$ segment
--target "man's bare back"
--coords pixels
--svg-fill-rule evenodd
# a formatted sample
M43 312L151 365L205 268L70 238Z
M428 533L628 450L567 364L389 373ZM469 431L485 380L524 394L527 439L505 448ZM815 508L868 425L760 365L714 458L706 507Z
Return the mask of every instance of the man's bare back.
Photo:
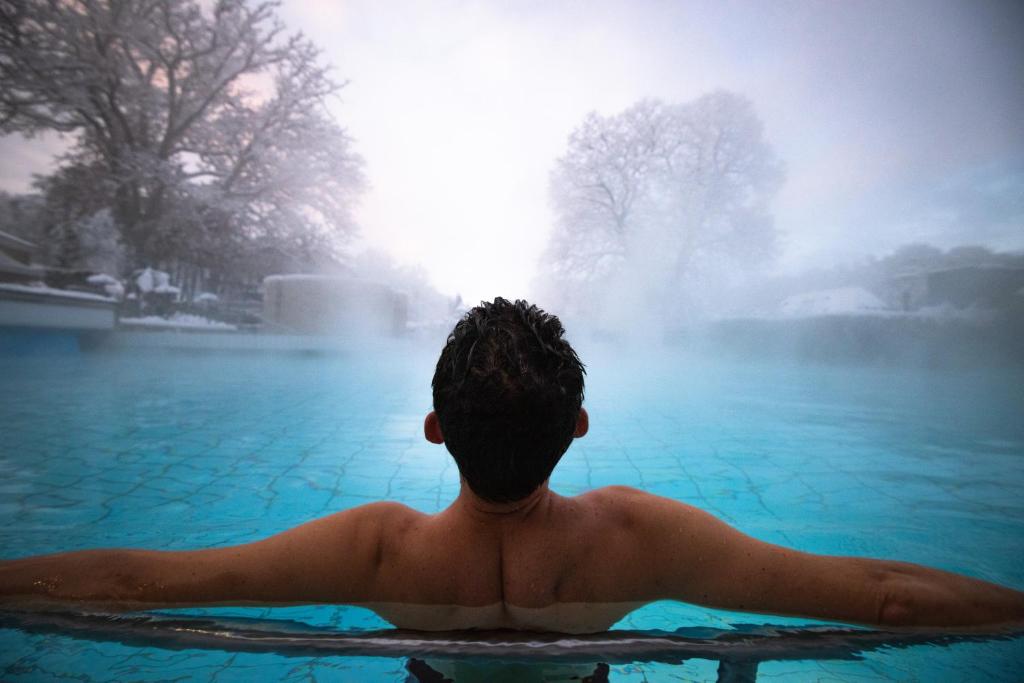
M586 435L590 419L582 406L584 369L557 319L524 302L498 300L472 309L454 328L439 359L432 385L435 409L426 416L423 435L431 442L445 445L459 466L462 491L449 508L431 516L396 503L377 503L346 510L248 545L194 551L94 550L0 562L0 604L42 605L73 604L132 609L194 605L277 605L323 603L365 605L400 627L429 630L512 628L569 632L600 632L640 605L657 600L677 600L731 610L800 616L870 625L946 627L1020 625L1024 620L1024 592L922 566L884 560L814 555L758 541L687 504L623 487L607 487L568 499L549 490L548 477L574 438Z
M437 515L424 515L399 505L388 512L393 524L383 537L384 571L378 576L384 587L378 602L366 605L396 625L422 629L465 628L511 628L568 632L591 632L605 630L629 612L656 597L641 588L640 560L645 552L638 536L631 532L636 522L629 503L645 494L627 489L607 488L572 498L560 496L544 486L527 500L515 505L491 505L465 491L450 507ZM415 575L415 581L402 580Z

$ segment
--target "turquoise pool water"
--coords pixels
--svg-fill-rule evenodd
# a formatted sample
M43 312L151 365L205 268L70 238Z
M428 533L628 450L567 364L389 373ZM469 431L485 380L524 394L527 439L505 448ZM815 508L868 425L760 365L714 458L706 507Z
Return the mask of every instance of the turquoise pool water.
M205 547L254 540L330 512L382 498L395 499L427 512L442 509L457 493L458 475L446 452L420 436L436 349L398 343L370 352L327 357L82 353L56 347L43 354L0 353L0 558L97 546L135 546L167 549ZM555 473L553 487L566 495L612 483L636 486L701 506L759 538L817 552L888 557L917 561L1024 588L1024 372L1019 368L938 372L897 368L738 362L689 357L680 352L619 354L599 347L581 350L589 369L587 395L592 432L574 444ZM95 633L27 631L0 627L0 680L45 680L60 676L81 680L407 680L408 658L393 650L378 656L322 654L269 647L255 653L185 645L170 647ZM609 658L611 680L935 680L1020 680L1024 638L975 642L841 647L818 658L776 657L731 674L713 656ZM630 615L616 629L708 635L753 625L796 626L810 621L718 612L672 603L656 603ZM387 628L387 624L365 610L340 606L278 609L187 610L175 616L248 617L270 625L290 620L346 632ZM539 675L545 666L492 663L481 677Z

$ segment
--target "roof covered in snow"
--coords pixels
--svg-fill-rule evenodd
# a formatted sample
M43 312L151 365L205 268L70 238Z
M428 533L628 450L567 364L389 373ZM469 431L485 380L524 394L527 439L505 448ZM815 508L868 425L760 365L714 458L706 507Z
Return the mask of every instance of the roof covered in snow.
M34 249L36 245L31 242L15 236L3 231L0 231L0 246L5 246L12 247L24 250L30 250Z
M10 283L0 283L0 291L5 291L71 299L95 301L107 303L117 303L114 299L96 294L76 291L65 290L53 288L41 285L26 285Z

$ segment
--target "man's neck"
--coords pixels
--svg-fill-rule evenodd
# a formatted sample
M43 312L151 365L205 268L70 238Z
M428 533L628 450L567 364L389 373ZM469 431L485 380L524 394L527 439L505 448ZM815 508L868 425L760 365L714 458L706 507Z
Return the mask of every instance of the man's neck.
M550 491L547 480L525 498L511 502L498 503L485 500L476 495L463 479L459 495L452 505L469 516L489 520L508 519L520 519L548 506L554 494Z

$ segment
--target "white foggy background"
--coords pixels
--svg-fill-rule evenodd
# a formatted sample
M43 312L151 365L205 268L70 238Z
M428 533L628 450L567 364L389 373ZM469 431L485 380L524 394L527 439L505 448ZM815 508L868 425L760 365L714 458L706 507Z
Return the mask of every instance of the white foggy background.
M500 295L509 298L535 296L532 286L554 219L549 200L549 175L571 132L589 111L612 116L645 97L681 104L720 88L749 97L765 126L764 135L785 167L785 179L770 208L781 239L772 271L790 273L883 255L909 242L926 242L942 248L979 243L1003 251L1024 249L1024 4L1012 2L850 2L846 3L670 2L321 2L285 1L280 15L289 29L303 31L323 50L337 77L349 81L331 107L365 160L368 188L355 212L360 232L356 247L383 250L402 264L421 264L437 290L470 303ZM27 192L32 174L50 171L60 139L45 135L27 141L14 136L0 139L0 190Z

